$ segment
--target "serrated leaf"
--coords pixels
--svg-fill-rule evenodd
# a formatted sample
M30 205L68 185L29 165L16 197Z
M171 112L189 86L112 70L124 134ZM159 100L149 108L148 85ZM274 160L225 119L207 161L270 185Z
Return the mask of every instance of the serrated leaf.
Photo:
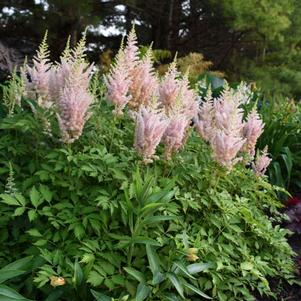
M37 215L36 210L32 209L28 211L28 215L30 222L34 221L36 219Z
M84 254L80 262L80 263L84 263L87 264L94 261L95 260L95 256L94 255L89 253L90 254Z
M99 272L94 271L90 271L89 275L88 276L87 282L91 284L91 285L96 287L97 286L101 285L104 279L105 278L98 273Z
M52 199L53 194L52 193L47 186L43 185L40 185L39 191L40 191L43 197L46 201L50 203Z
M103 270L104 270L106 274L110 275L114 274L115 270L115 267L111 264L107 262L102 261L100 265Z
M111 279L115 284L123 286L125 282L125 280L124 276L120 275L113 275L111 278Z
M1 194L0 196L2 200L2 202L8 205L15 206L20 206L20 205L16 198L12 196L5 194Z
M40 205L42 201L41 200L41 196L39 192L38 191L34 185L30 191L29 196L30 194L30 200L33 206L36 208Z
M93 290L92 289L90 290L96 301L112 301L112 298L108 297L108 296L101 293Z
M81 239L84 236L85 232L85 231L82 225L81 224L77 224L74 228L74 234L77 239Z
M13 216L21 216L25 211L25 207L18 207L20 208L16 208L14 212Z
M24 196L18 193L17 193L14 195L16 199L17 199L21 206L25 206L26 205L26 201L24 197L22 197Z
M28 234L34 237L42 237L42 234L36 229L31 229L27 231Z

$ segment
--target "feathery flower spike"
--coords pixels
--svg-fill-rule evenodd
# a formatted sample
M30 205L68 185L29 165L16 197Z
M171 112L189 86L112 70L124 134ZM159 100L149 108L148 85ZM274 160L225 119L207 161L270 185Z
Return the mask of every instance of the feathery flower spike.
M132 72L131 77L131 84L129 88L132 97L129 103L129 107L134 110L138 110L140 106L149 106L153 98L158 98L158 89L159 87L158 80L155 73L152 61L152 51L150 47L140 63L136 65L136 66Z
M248 116L243 128L243 135L245 139L246 137L246 142L243 147L242 151L244 151L248 153L251 157L254 157L255 153L255 149L256 143L258 139L263 132L264 125L257 112L255 108L253 108L253 109Z
M257 155L255 162L252 163L252 168L256 175L259 176L263 176L265 173L267 169L267 168L272 160L272 159L268 157L268 147L266 146L262 152L261 155Z
M145 107L141 107L136 114L136 122L135 137L134 146L138 153L142 156L144 163L151 163L155 158L155 151L157 146L160 142L163 135L168 125L168 121L164 114L160 111Z

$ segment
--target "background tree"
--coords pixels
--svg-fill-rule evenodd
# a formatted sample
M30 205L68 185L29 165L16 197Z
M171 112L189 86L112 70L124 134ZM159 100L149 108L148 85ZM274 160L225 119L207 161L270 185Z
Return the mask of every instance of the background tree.
M301 93L300 74L299 68L300 46L301 5L298 0L243 0L123 0L87 0L5 0L0 3L1 17L0 40L7 45L18 49L25 54L31 54L47 28L49 32L49 39L50 47L55 58L64 46L67 36L71 35L73 45L88 25L89 56L94 60L98 61L100 52L105 49L111 49L115 52L119 45L121 36L130 29L132 23L135 19L137 33L142 38L139 42L144 46L153 41L153 48L168 49L173 53L178 52L179 56L194 52L201 52L205 58L213 62L215 69L224 71L230 80L238 80L242 78L249 81L257 80L265 88L283 92L287 95L293 95L299 97Z

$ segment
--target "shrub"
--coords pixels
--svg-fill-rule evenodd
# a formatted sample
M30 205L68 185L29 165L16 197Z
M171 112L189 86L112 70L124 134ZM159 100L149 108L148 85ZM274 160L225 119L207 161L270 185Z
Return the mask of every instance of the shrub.
M259 177L241 161L231 166L231 170L212 159L212 149L192 129L188 122L186 129L185 147L178 148L168 156L169 160L159 159L164 150L160 144L155 146L158 157L151 152L150 156L140 158L133 147L135 124L134 119L143 111L129 114L127 107L123 108L124 115L112 115L112 105L99 96L91 105L92 116L87 120L82 136L71 144L60 140L60 129L55 116L49 109L41 107L38 102L23 97L21 107L16 106L14 113L1 119L0 154L2 165L0 178L2 191L0 207L1 263L5 264L24 256L34 256L33 273L21 282L10 284L29 298L40 300L103 300L195 300L214 298L218 300L255 300L251 293L255 290L264 295L273 295L270 289L268 279L273 276L284 281L294 281L293 253L286 240L287 231L274 224L284 218L278 211L281 205L277 199L277 188L268 183L265 177ZM176 88L180 86L190 95L186 79L178 76L171 80ZM101 82L97 86L94 79L93 94L102 94ZM46 116L48 123L51 135L45 134L45 120ZM153 133L146 125L143 133ZM152 113L164 114L156 109Z

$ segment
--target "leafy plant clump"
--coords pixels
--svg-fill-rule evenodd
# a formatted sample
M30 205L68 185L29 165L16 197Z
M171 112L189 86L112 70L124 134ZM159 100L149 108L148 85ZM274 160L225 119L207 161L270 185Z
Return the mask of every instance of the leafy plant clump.
M105 101L103 84L96 75L87 92L85 82L80 93L94 97L94 101L89 102L90 112L84 120L85 128L80 127L81 137L75 136L69 123L65 123L68 135L73 137L72 144L61 136L62 128L57 122L57 109L67 121L71 116L63 114L62 107L54 102L50 110L23 96L21 105L15 105L14 112L0 119L1 192L0 240L1 266L25 256L33 256L32 263L25 280L21 274L8 284L27 298L38 300L219 300L255 300L252 293L256 291L263 295L275 295L270 289L268 279L274 277L290 282L294 281L293 253L286 240L288 231L274 225L284 217L277 211L281 205L277 199L277 188L268 183L265 177L256 175L241 159L230 169L213 160L211 148L188 125L187 130L190 135L184 146L169 154L168 160L155 158L147 163L133 147L135 123L127 108L122 107L124 114L112 115L112 105ZM79 66L76 59L72 60L75 70L85 71L81 57ZM156 145L158 157L167 150ZM68 92L71 84L67 82L63 89ZM67 104L69 98L65 92L63 99Z

